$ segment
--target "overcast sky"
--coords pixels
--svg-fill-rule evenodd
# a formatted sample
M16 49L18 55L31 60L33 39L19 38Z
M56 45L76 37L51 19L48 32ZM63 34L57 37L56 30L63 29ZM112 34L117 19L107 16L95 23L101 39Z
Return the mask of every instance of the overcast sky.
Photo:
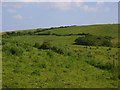
M77 25L96 24L100 24L117 23L118 21L118 3L116 2L3 2L2 5L2 29L3 31L16 30L25 29L40 28L57 26L68 25ZM29 0L25 0L23 1L27 1ZM34 0L30 0L32 1Z

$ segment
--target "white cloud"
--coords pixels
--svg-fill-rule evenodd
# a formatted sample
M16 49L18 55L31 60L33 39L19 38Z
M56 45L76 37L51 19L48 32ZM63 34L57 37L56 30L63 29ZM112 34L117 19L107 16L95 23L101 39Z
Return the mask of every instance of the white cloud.
M72 6L79 8L84 11L97 11L101 10L101 7L103 11L110 11L110 9L105 7L104 4L104 0L96 0L96 5L94 6L89 6L85 4L85 0L56 0L56 1L51 3L50 6L50 7L55 8L61 10L68 10L72 8ZM8 8L8 10L7 11L11 13L15 13L17 10L15 9L20 9L27 5L27 4L31 4L29 3L23 3L25 2L33 2L31 1L37 2L41 2L44 0L21 0L19 0L24 2L22 3L23 2L17 2L13 4L14 3L9 4L11 3L7 3L3 4L3 6ZM52 0L47 0L49 2ZM40 3L35 3L38 4ZM73 2L75 3L72 3Z
M91 7L87 5L81 5L80 8L81 9L85 11L96 11L97 9L97 7Z
M11 3L4 3L2 4L3 10L4 10L10 13L16 13L18 9L23 9L23 8L27 3L18 2L15 2Z
M13 18L18 19L23 19L23 16L18 14L18 15L13 16Z
M79 4L81 5L77 5L77 7L84 11L91 12L99 12L97 11L102 12L106 12L110 11L110 8L105 6L103 0L98 0L98 2L95 2L97 3L93 6L85 5L87 4L83 2L81 3Z
M96 0L96 5L92 6L86 5L85 1L84 3L85 0L73 0L76 2L72 3L74 1L72 0L68 0L70 2L56 2L52 4L52 7L56 8L60 10L68 10L72 8L72 6L79 8L84 11L88 11L86 12L90 11L88 12L92 11L90 12L104 11L110 11L110 8L106 7L104 4L104 0ZM62 0L62 1L66 1L67 0Z
M52 7L62 10L67 10L71 8L71 3L69 2L54 2L56 3L52 3Z
M73 5L74 2L75 7L79 7L84 0L56 0L55 1L52 5L53 7L61 10L66 10L71 9L71 8ZM53 1L54 1L54 0L53 0Z

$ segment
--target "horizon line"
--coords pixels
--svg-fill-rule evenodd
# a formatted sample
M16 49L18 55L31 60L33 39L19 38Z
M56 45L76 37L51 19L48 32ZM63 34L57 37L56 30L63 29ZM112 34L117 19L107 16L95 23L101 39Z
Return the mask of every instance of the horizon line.
M43 29L47 28L45 29L50 28L58 28L64 26L62 27L69 26L88 26L97 25L101 25L114 24L120 24L120 23L98 23L94 24L85 24L79 25L75 24L67 25L60 25L54 26L42 27L29 28L23 29L19 29L11 30L7 30L3 31L5 30L0 31L0 33L5 32L20 31L27 30L38 29L39 28Z

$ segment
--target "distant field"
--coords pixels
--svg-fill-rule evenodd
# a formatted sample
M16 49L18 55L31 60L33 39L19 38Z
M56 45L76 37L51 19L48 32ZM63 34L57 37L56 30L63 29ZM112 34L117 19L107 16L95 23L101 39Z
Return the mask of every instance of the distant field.
M88 33L96 35L101 35L105 36L105 35L109 36L118 37L118 25L116 24L108 24L104 25L97 25L83 26L75 26L64 28L59 28L58 30L58 28L51 30L53 29L45 31L46 32L50 31L51 33L64 34L73 34L84 33L82 32L87 33Z
M74 40L79 36L19 36L15 37L13 37L6 39L10 41L11 41L15 40L13 41L22 42L23 42L31 44L34 44L36 42L38 42L42 44L43 41L50 41L54 44L63 45L70 45L74 43ZM32 43L32 42L33 42L34 43Z
M102 25L80 26L73 26L58 28L49 29L45 31L40 32L36 32L37 28L31 31L24 31L20 32L25 34L15 35L17 34L7 35L3 36L3 40L2 47L3 45L2 61L3 75L2 79L3 79L2 83L4 88L12 88L10 87L19 88L117 88L118 86L118 82L120 79L120 75L117 70L118 64L118 56L119 52L117 47L94 46L80 45L75 45L75 40L81 36L76 34L83 33L88 33L93 35L102 36L110 36L113 38L112 41L113 44L116 44L118 39L118 25L112 24L107 24L106 25ZM44 33L48 33L49 31L50 35L39 35L37 34ZM67 36L67 34L74 34L76 35L71 35Z

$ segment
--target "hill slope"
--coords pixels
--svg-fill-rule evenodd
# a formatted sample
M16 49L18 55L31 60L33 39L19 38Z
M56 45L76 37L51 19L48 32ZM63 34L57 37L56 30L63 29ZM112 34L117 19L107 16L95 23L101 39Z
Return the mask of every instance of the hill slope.
M112 41L113 43L117 43L118 37L118 25L112 24L114 25L100 25L82 26L60 27L61 28L39 29L35 29L31 31L18 31L7 33L3 35L3 44L2 42L3 48L2 58L3 60L3 87L6 88L14 87L15 88L37 88L35 87L42 88L114 88L118 87L118 81L120 78L117 73L118 61L118 48L114 47L92 46L90 46L74 45L74 40L82 35L77 35L83 33L87 34L88 33L93 35L102 36L109 36L113 37Z

